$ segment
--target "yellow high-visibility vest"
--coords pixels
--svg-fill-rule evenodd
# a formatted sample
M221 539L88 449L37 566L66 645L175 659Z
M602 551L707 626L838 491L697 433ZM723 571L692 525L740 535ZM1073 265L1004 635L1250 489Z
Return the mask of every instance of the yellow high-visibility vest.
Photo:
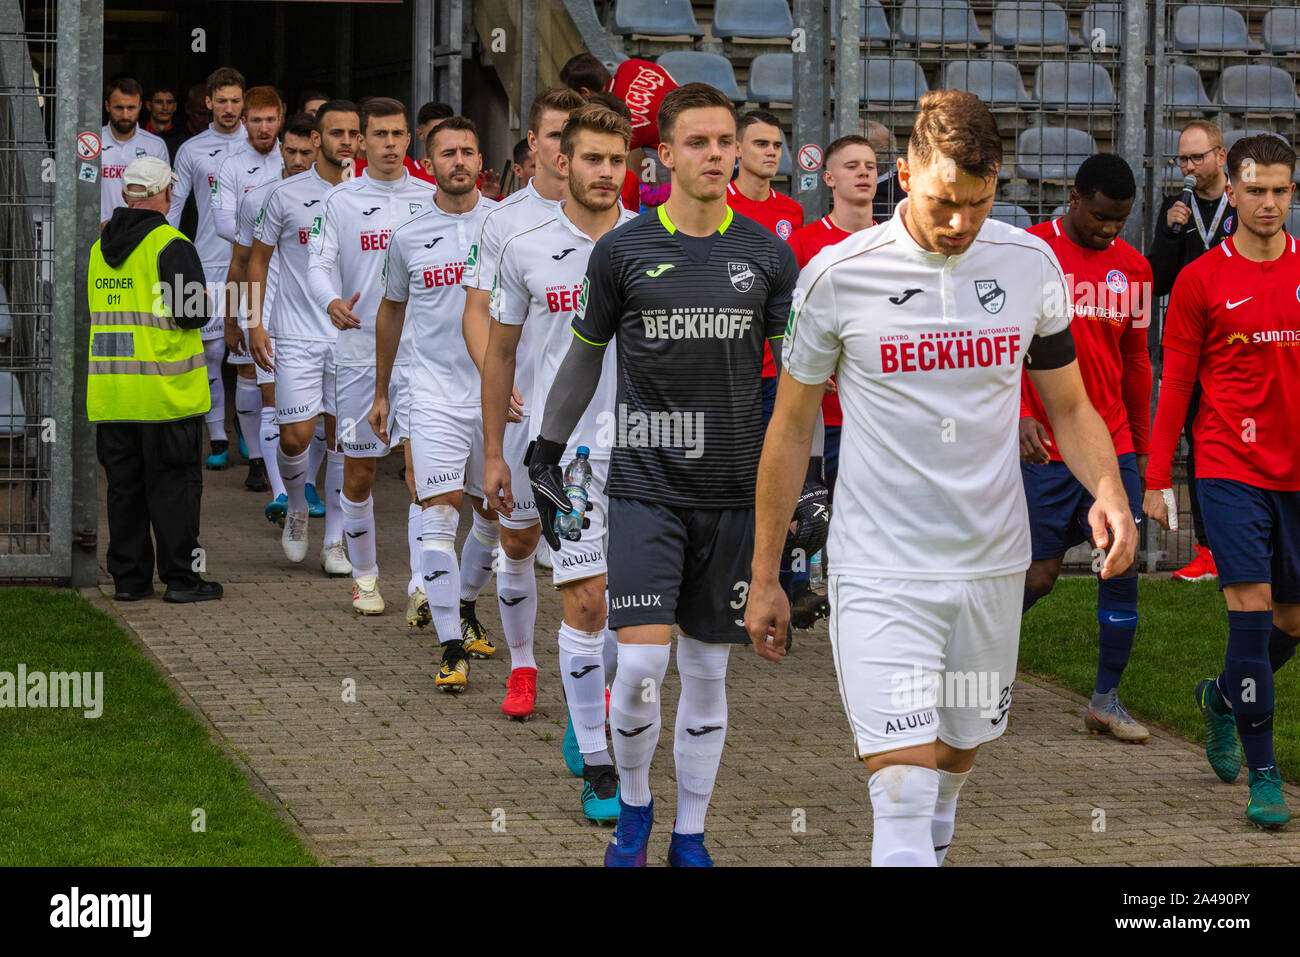
M179 328L171 312L184 301L186 290L176 289L171 297L159 295L158 255L171 241L184 235L165 223L154 228L117 269L107 265L98 240L90 252L88 291L91 319L87 395L88 418L94 421L161 422L180 419L208 412L211 403L200 332ZM166 277L167 282L176 283L178 277Z

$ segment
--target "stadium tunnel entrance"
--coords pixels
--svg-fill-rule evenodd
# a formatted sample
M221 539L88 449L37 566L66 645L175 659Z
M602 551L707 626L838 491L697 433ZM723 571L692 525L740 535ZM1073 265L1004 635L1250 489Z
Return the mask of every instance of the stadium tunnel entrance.
M147 99L159 85L174 86L178 102L177 122L183 125L185 92L219 66L232 66L244 74L249 85L271 85L282 93L289 113L299 110L304 93L315 89L337 97L391 96L407 104L412 120L421 103L413 102L417 69L432 74L433 63L415 63L412 43L416 17L433 9L437 0L355 0L351 2L251 2L247 0L107 0L104 11L104 78L128 75L140 81ZM494 69L469 55L462 60L463 111L479 125L485 165L500 170L519 134L511 131L508 99ZM433 88L426 75L423 89Z

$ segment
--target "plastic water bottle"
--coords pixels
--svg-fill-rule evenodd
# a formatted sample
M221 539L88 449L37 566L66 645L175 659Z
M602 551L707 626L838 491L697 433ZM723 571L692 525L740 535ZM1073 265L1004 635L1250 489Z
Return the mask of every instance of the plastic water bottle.
M579 540L583 524L583 516L588 507L589 499L587 491L592 481L592 472L589 462L589 447L579 445L576 455L564 472L564 492L570 503L570 511L566 513L556 513L554 528L557 535L562 539L573 541Z
M810 584L822 584L824 580L824 575L823 552L820 550L809 559L809 580Z

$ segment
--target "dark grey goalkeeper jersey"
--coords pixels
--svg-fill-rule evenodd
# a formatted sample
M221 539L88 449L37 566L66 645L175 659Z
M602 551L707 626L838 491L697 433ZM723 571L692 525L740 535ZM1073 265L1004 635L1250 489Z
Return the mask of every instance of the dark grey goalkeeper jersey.
M752 220L729 212L717 234L693 238L677 231L662 205L603 236L594 246L572 324L575 334L595 345L617 340L618 386L615 410L607 415L598 440L613 446L606 494L674 506L718 509L753 508L757 466L762 444L761 377L764 338L781 339L799 271L790 247Z

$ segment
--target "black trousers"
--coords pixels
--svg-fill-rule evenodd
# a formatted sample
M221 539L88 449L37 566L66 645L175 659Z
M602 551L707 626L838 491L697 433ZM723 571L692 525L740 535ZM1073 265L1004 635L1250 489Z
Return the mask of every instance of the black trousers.
M1186 459L1186 468L1189 502L1195 540L1201 547L1209 548L1208 538L1204 532L1198 492L1196 483L1193 430L1193 423L1198 412L1201 395L1201 389L1198 381L1194 386L1184 427L1184 435L1188 448Z
M119 591L139 592L152 588L156 556L158 576L168 587L187 588L199 583L197 555L202 485L201 415L164 423L98 423L96 454L107 475L107 508L110 537L106 565Z

